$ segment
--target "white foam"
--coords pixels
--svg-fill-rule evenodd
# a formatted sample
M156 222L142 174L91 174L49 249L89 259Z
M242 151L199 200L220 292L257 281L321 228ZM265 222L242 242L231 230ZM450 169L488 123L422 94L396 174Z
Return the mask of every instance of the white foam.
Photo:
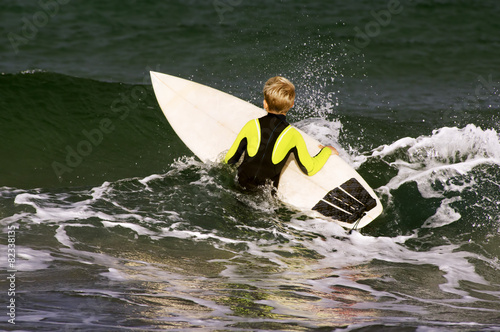
M177 223L169 227L162 228L161 232L160 237L172 237L182 239L191 239L197 241L203 241L209 239L214 239L227 244L231 244L246 243L245 241L235 240L223 237L218 236L211 232L203 232L201 229L197 231L193 230L180 230L176 229L180 223Z
M452 223L460 219L461 215L454 209L449 205L455 202L460 201L460 197L454 197L449 199L444 199L434 215L427 219L422 227L427 228L435 228L444 226Z
M323 145L329 145L333 146L341 153L343 157L349 156L348 152L344 150L342 146L338 144L338 140L342 129L342 123L338 120L329 121L325 119L319 118L310 118L298 122L293 124L298 128L317 140Z
M151 236L152 237L157 234L157 233L150 230L142 226L136 224L124 222L112 222L104 220L100 222L106 227L114 227L121 226L121 227L130 229L137 233L139 235Z
M7 217L4 218L0 220L0 225L6 225L4 226L14 223L16 223L22 220L30 220L31 222L30 216L32 215L29 213L18 213L20 214L15 214L11 216ZM5 234L8 231L4 231Z
M36 211L36 213L30 216L31 221L35 223L40 223L48 221L51 222L62 222L70 220L85 219L92 216L93 214L89 209L89 202L92 200L86 200L69 204L64 204L65 195L61 195L60 197L56 197L58 202L56 203L50 202L54 200L54 198L47 194L37 194L23 193L18 195L17 195L14 202L17 204L23 204L32 206ZM42 205L39 201L44 202Z
M427 251L414 251L405 246L405 242L417 235L399 236L392 238L367 236L357 232L348 235L346 231L334 226L334 223L317 219L304 221L292 220L294 228L303 229L303 232L311 231L319 233L324 237L317 237L311 240L302 240L301 244L325 257L307 268L312 270L331 269L337 271L344 270L349 271L348 267L368 264L374 260L417 265L432 265L438 267L443 273L446 281L438 286L445 292L455 294L462 297L462 302L469 302L473 301L467 292L461 290L460 282L464 280L479 284L488 285L488 282L475 271L475 266L469 262L471 258L484 259L475 254L459 250L459 245L444 245L433 248ZM356 288L362 287L356 283Z
M325 119L319 118L308 118L293 124L298 128L306 133L324 144L332 144L337 142L339 138L342 127L342 123L338 120L329 121Z
M50 264L54 260L49 252L41 250L37 250L16 244L15 250L16 258L15 265L9 266L7 259L0 260L0 267L4 270L10 270L14 269L18 271L34 271L46 269ZM0 245L0 251L6 253L8 252L8 245Z
M108 220L113 221L123 219L131 219L142 220L143 217L135 213L135 211L122 206L116 202L106 198L106 192L111 188L109 183L105 182L102 186L91 189L92 198L74 202L67 202L66 200L70 194L39 194L23 193L16 196L15 201L16 204L23 204L32 206L37 212L29 214L30 221L36 223L42 223L46 222L63 224L65 222L69 221L73 222L79 220L85 220L89 218L96 217L102 220ZM98 211L93 208L93 204L100 200L105 200L127 213L114 213L113 215ZM63 230L60 230L60 235L63 236Z
M405 137L391 144L380 147L372 152L372 157L387 159L389 164L398 170L397 175L389 179L387 184L377 190L388 198L391 203L391 190L395 190L404 184L414 182L423 198L437 198L442 199L441 204L434 215L427 219L424 226L428 228L441 227L459 220L462 216L451 206L460 200L459 196L462 192L478 185L474 176L470 173L476 166L492 164L500 164L500 136L494 129L485 130L470 124L460 129L455 127L451 128L446 127L433 131L432 136L421 136L417 138ZM449 198L452 193L454 198Z
M36 209L37 207L34 202L32 202L33 199L37 199L42 200L46 198L41 195L32 194L26 193L22 193L17 195L16 196L14 202L16 204L23 204L30 205Z
M301 231L308 232L312 232L332 237L344 237L347 235L347 231L338 224L336 223L320 219L314 219L314 221L309 220L303 221L294 218L288 226L289 227Z
M150 191L154 191L150 188L149 183L149 182L160 179L164 178L163 177L162 175L155 174L148 176L138 181L144 185L146 190Z
M423 136L416 138L403 138L390 145L385 145L376 149L372 153L372 157L392 159L395 155L397 159L389 164L398 170L398 174L389 181L381 190L387 194L392 190L398 188L403 184L415 181L423 198L442 197L442 193L452 191L459 192L474 185L473 179L459 185L449 180L455 177L466 175L476 166L491 163L500 165L500 138L497 132L491 129L484 130L471 124L461 129L455 127L451 128L446 127L433 131L432 136ZM442 189L436 189L435 183L441 183Z
M185 170L191 167L195 167L201 170L205 170L209 168L211 164L207 163L204 163L195 159L195 157L188 157L184 156L176 160L170 165L173 168L167 172L165 176L174 176L179 174L180 172Z
M402 148L406 148L411 146L417 141L413 138L407 137L404 138L400 139L390 145L383 145L374 150L372 154L373 157L384 157L392 154L398 150Z
M128 279L126 274L125 273L118 270L119 269L111 268L110 268L109 267L108 272L105 272L99 274L113 281L125 281Z
M57 228L55 237L59 242L67 247L72 248L73 250L73 246L72 242L66 232L64 228L64 225L61 225Z
M111 183L106 181L101 186L92 188L91 192L92 200L93 201L95 201L100 199L104 197L107 192L111 189Z

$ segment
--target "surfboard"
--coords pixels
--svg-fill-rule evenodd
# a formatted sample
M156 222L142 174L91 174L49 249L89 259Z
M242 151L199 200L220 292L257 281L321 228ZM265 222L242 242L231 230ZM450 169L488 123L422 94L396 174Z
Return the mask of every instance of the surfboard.
M249 120L264 116L267 111L248 102L221 91L192 81L152 71L150 73L155 94L160 107L174 131L192 152L202 161L221 162L242 128ZM321 170L313 176L306 176L300 169L294 158L290 158L281 175L277 196L285 203L302 211L310 211L312 215L334 221L348 229L358 229L366 226L382 213L383 207L373 190L357 172L339 156L331 156ZM310 155L316 155L319 151L320 142L299 130L305 141Z

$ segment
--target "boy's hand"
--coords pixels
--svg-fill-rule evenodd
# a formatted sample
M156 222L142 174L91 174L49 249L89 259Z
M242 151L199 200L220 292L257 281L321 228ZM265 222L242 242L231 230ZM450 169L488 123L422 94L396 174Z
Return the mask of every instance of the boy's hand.
M318 146L322 149L326 147L330 149L331 150L333 155L339 155L338 151L332 146L326 146L320 145Z

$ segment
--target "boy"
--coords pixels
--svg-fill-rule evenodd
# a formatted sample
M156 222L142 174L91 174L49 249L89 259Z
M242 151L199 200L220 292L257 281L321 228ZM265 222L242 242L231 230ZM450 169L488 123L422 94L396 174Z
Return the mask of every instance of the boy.
M238 181L243 188L252 189L270 183L277 189L281 172L287 161L289 156L293 153L302 171L311 177L322 168L332 153L338 155L336 149L330 146L324 147L320 145L321 150L314 158L309 155L305 142L300 133L286 121L286 114L293 107L295 98L295 87L288 79L278 76L269 79L263 88L264 98L264 109L269 113L265 116L248 122L242 129L225 157L225 163L236 164L244 152L244 158L238 169Z

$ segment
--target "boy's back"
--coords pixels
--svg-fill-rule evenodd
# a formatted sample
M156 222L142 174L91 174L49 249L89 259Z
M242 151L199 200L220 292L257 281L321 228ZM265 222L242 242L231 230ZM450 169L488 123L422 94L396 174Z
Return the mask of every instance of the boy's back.
M323 167L332 152L338 154L334 147L325 147L314 157L310 156L304 141L299 132L286 121L286 114L293 105L295 97L295 89L292 83L282 77L273 77L267 81L264 87L264 107L268 114L263 117L248 122L241 131L225 157L225 162L229 164L236 164L243 154L243 160L238 169L238 182L245 188L252 189L269 183L278 188L280 174L290 155L293 154L303 172L308 175L313 175Z

